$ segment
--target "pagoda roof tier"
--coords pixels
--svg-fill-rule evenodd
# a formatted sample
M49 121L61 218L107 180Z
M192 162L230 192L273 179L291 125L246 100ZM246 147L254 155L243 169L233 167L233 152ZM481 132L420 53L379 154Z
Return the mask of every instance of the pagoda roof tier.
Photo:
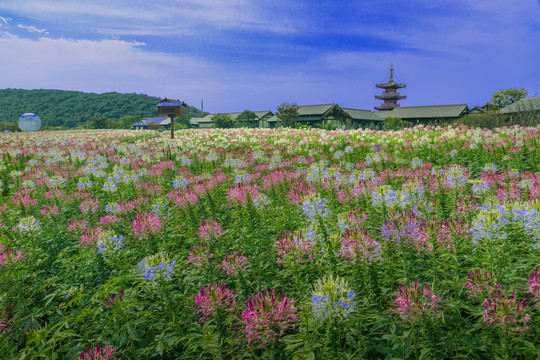
M385 89L393 89L404 88L407 86L404 84L399 84L392 81L384 84L376 84L377 89L378 88Z
M399 95L399 93L386 93L388 94L383 93L382 95L376 95L375 98L381 100L399 100L404 99L407 97Z
M393 104L389 106L385 106L383 103L383 105L376 107L374 107L375 110L384 111L390 111L394 109L395 107L399 107L399 104Z

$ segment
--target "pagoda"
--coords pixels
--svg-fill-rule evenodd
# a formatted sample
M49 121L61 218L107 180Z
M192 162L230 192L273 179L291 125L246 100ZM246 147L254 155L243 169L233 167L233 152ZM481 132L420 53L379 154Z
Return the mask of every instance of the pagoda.
M375 110L379 110L384 111L391 110L395 108L400 106L396 101L407 98L405 96L401 96L396 90L400 88L404 88L407 86L404 84L399 84L393 81L393 67L391 63L390 74L390 79L388 83L382 84L376 84L376 87L379 88L384 89L383 95L376 95L375 98L380 100L384 100L384 103L380 106L374 108Z

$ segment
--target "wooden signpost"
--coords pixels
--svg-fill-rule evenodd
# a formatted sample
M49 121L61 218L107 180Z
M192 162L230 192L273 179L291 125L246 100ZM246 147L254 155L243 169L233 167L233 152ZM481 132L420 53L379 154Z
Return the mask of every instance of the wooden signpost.
M171 130L171 139L174 139L174 119L178 116L182 116L186 114L186 109L187 107L185 103L178 100L169 100L165 98L157 105L158 109L158 114L163 115L167 115L171 120L170 128Z

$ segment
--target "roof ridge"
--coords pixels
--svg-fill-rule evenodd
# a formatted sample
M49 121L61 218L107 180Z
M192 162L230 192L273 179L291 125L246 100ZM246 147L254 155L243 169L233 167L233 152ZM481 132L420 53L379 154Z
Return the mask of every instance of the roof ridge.
M452 106L467 106L467 104L449 104L447 105L433 105L415 106L408 106L404 107L400 106L394 108L394 109L403 108L410 108L427 107L435 107Z
M340 107L344 110L350 110L365 111L372 112L371 110L361 109L350 108ZM372 113L376 113L378 112L374 112Z

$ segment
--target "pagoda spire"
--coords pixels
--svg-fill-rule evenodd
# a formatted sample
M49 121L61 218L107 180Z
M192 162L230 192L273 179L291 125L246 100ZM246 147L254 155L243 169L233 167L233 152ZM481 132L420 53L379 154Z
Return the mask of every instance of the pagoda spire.
M388 83L382 84L376 84L376 87L379 88L384 89L383 94L374 96L377 99L384 100L384 103L380 106L374 108L374 109L383 111L386 110L391 110L395 108L400 106L396 101L407 98L405 96L401 96L396 90L400 88L404 88L407 86L404 84L399 84L394 82L393 77L393 64L391 64L390 71L390 78Z

